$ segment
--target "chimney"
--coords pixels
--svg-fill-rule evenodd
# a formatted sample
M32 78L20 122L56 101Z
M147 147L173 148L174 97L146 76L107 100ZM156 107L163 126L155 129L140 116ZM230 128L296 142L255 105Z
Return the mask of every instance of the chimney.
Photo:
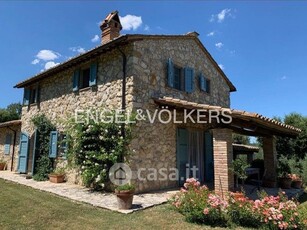
M100 26L100 28L102 32L101 39L101 43L104 44L120 36L120 30L122 29L122 25L121 25L118 13L118 11L113 11L115 12L110 13L104 20Z

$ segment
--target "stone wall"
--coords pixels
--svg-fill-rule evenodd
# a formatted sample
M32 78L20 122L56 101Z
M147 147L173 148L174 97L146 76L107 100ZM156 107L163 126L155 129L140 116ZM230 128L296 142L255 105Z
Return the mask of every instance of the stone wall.
M18 153L20 138L20 126L18 125L14 125L9 127L12 129L7 128L7 127L0 128L0 159L2 159L7 162L7 166L6 169L8 170L17 171L18 163ZM11 134L11 143L10 150L9 154L4 154L4 147L6 139L6 135L9 134ZM11 129L16 130L16 138L14 141L14 133ZM12 158L13 160L13 167L11 170L12 162ZM15 148L12 147L14 147L14 143L15 141ZM13 153L14 150L14 155Z
M40 102L36 104L32 104L28 106L23 106L22 111L22 131L28 133L30 138L30 145L28 169L31 170L32 166L32 159L34 140L34 132L35 128L31 120L35 116L41 114L45 114L57 128L59 132L64 130L63 124L69 119L75 116L75 110L102 109L120 109L122 100L122 79L123 75L122 68L122 57L119 51L115 50L105 53L96 59L92 60L48 78L39 82L40 94ZM73 84L72 80L75 69L88 65L92 61L98 61L97 86L81 89L77 92L73 92ZM126 98L127 108L131 107L132 103L132 88L133 76L127 74L127 85ZM69 181L74 182L79 181L79 178L73 175L68 175ZM131 72L131 63L127 62L127 73ZM125 53L129 54L131 47L128 46L124 48ZM73 170L72 174L76 174L76 171Z
M191 101L226 107L230 107L229 90L228 85L195 41L189 37L177 39L146 39L134 42L124 49L127 56L127 92L126 97L128 109L147 109L152 112L159 107L152 101L152 97L170 96ZM62 122L73 116L76 109L86 109L90 107L99 108L121 108L122 60L119 52L115 50L102 55L98 59L98 86L81 90L77 93L72 92L72 76L75 68L69 69L54 76L40 82L41 99L39 104L24 106L22 112L22 130L30 134L32 141L30 145L30 159L32 159L33 137L34 128L30 118L38 114L44 114L62 131ZM173 123L163 124L157 121L152 124L147 121L139 121L133 129L134 137L130 146L131 154L128 159L134 173L140 168L176 168L176 131L178 126L206 130L211 127L205 125L187 124L178 125ZM167 58L171 58L177 64L191 67L195 69L195 91L191 94L167 87ZM173 187L177 185L177 181L144 181L134 180L137 184L137 192ZM211 90L210 94L200 91L198 81L198 74L203 72L211 81ZM70 182L79 182L77 171L72 171L68 176ZM142 176L147 177L148 172L143 172Z
M160 108L153 101L152 97L169 96L190 101L226 107L230 107L229 91L229 87L205 54L200 48L194 39L189 38L177 39L168 39L148 39L140 41L134 43L134 50L132 59L133 65L134 86L133 89L133 105L134 109L148 109L152 115L155 110ZM138 123L133 132L137 138L133 140L131 146L133 153L130 157L130 166L134 172L141 168L153 168L157 169L164 168L172 168L176 167L176 131L178 127L195 128L205 131L209 129L209 125L202 124L198 125L189 123L187 124L163 124L157 121L152 124L147 120ZM167 61L169 57L177 64L183 67L188 66L194 68L195 72L195 89L193 93L188 93L171 88L167 86ZM177 181L155 181L143 180L137 182L139 191L145 191L154 190L177 186ZM211 90L210 94L200 91L198 80L199 73L203 73L210 79L211 85ZM141 177L145 177L144 172Z

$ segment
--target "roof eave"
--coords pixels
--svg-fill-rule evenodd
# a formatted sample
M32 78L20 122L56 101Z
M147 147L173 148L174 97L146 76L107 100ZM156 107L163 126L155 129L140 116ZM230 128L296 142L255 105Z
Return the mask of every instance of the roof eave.
M36 75L16 84L13 88L21 88L25 87L42 79L46 77L64 70L80 63L91 58L93 58L99 55L105 51L109 49L114 48L114 46L127 40L128 36L129 35L123 35L103 45L97 47L85 53L71 59L63 63L56 66Z

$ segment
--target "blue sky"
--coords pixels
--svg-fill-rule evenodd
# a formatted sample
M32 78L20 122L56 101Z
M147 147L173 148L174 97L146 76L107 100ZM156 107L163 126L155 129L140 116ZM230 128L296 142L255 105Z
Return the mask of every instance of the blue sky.
M135 33L154 34L184 34L190 31L197 31L200 35L200 39L218 63L223 67L226 74L236 87L238 91L231 94L231 107L258 113L271 117L276 115L281 116L295 111L307 116L307 44L307 2L269 2L261 1L257 2L239 1L235 2L227 1L216 2L194 1L88 1L84 2L64 1L27 1L23 2L15 1L0 1L0 58L1 62L0 83L0 107L5 107L12 102L21 101L23 93L21 89L12 89L16 83L32 76L47 68L98 45L99 41L95 35L101 36L98 24L111 11L118 10L125 21L123 34Z

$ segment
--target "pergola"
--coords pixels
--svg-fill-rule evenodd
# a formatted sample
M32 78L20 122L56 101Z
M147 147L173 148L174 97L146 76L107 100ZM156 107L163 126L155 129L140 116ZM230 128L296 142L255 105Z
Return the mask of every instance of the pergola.
M212 110L227 114L232 117L232 122L227 124L215 122L210 124L210 129L212 130L213 138L214 177L214 187L216 191L232 190L234 186L233 176L229 168L229 167L233 159L232 132L250 136L261 136L263 140L264 166L266 170L266 180L275 181L277 180L276 170L277 164L276 141L275 136L296 137L301 131L301 130L292 126L284 124L271 118L268 118L257 113L251 113L249 112L205 104L197 103L170 97L163 97L161 98L154 98L155 103L159 105L180 110L199 110L208 111Z

